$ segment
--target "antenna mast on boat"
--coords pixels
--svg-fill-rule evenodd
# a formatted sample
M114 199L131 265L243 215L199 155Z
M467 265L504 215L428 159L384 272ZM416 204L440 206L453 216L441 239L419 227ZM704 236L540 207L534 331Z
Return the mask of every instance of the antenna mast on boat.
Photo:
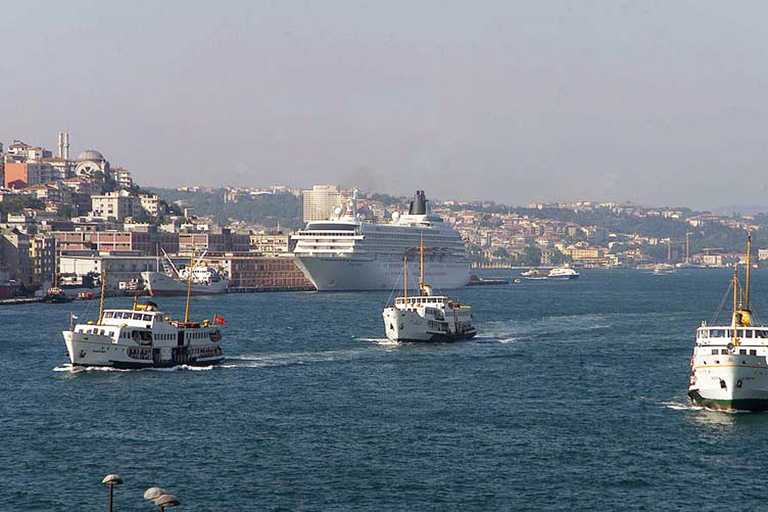
M99 310L98 325L102 325L103 313L104 302L105 296L107 275L105 263L103 259L102 260L101 285L101 289Z
M733 336L735 340L735 328L738 324L737 319L737 297L739 285L738 282L738 263L734 263L734 267L732 281L733 294L733 298L732 311L733 311L732 318L732 326L734 330Z
M404 303L407 304L407 271L407 257L408 251L406 250L404 257L404 270L403 274L404 280L403 284L404 288Z
M185 325L189 320L189 311L191 291L192 277L195 262L194 259L194 246L193 244L190 260L190 265L188 271L187 289L187 293L185 311L185 320L184 318Z
M751 231L748 230L747 235L747 255L746 260L747 264L746 269L745 297L744 302L744 309L749 311L749 304L750 282L751 260Z
M420 268L419 289L421 294L424 295L424 254L423 237L423 233L420 232Z

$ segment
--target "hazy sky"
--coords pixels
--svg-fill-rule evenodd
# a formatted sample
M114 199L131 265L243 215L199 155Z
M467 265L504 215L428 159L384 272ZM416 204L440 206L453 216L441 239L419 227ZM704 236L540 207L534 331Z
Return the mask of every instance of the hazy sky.
M535 2L492 1L224 1L38 2L26 0L1 4L0 142L19 139L55 150L58 130L69 129L74 154L85 148L99 149L115 165L128 167L141 185L248 185L337 183L402 195L423 187L433 197L490 199L519 205L534 200L609 199L706 208L737 204L768 205L768 30L768 2L647 1Z

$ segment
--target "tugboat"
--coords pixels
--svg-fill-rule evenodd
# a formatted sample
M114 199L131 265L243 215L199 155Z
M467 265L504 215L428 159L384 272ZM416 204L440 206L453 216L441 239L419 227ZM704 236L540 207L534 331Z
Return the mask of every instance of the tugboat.
M383 311L383 317L387 338L392 341L403 342L441 342L471 339L476 335L476 330L472 322L473 316L470 306L461 305L458 300L454 302L445 296L433 294L432 288L424 283L424 253L423 238L420 238L420 261L419 296L408 296L407 267L407 252L404 258L404 293L402 297L397 297L393 306L386 307Z
M224 318L214 315L213 320L193 321L189 320L189 291L187 297L184 320L173 320L158 308L154 302L139 303L135 297L132 309L104 309L106 274L102 280L102 288L98 320L71 326L68 330L62 332L70 361L73 366L91 366L133 369L144 368L172 367L178 365L207 366L223 362L224 355L221 345L222 334L219 326L225 324Z
M53 304L66 303L71 302L73 299L65 294L61 288L57 287L52 287L47 290L46 295L42 297L42 302L47 303Z
M768 363L766 359L768 352L768 327L753 324L753 315L749 304L751 257L751 235L747 235L747 260L745 286L740 288L738 277L738 264L734 265L732 281L733 301L731 323L727 325L708 325L704 321L697 330L696 341L692 359L688 395L693 404L710 409L730 411L768 411Z

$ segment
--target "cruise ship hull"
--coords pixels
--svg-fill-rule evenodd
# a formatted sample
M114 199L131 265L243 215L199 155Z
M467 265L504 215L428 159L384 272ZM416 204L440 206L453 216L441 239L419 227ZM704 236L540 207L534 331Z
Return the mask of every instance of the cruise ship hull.
M146 285L149 294L154 297L173 296L186 296L188 286L186 282L170 278L166 274L159 272L142 272L141 275ZM197 284L193 283L191 287L191 295L211 295L223 293L228 286L229 282L228 278L222 278L218 281L207 285Z
M295 261L297 265L318 291L344 291L389 290L402 285L402 261L392 261L367 260L341 257L340 258L296 255ZM440 290L458 288L468 285L470 277L470 270L468 262L431 262L425 268L425 282ZM411 285L416 286L415 282Z

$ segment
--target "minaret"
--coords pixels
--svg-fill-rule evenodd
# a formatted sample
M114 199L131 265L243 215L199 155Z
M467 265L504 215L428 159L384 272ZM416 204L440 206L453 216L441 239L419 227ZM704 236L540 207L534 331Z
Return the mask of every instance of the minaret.
M63 158L63 144L64 146L63 139L63 132L59 130L58 135L58 156L59 158Z
M64 135L64 140L63 138L64 144L63 143L64 150L64 154L63 158L67 160L69 160L69 150L70 146L69 137L69 132L65 130Z

